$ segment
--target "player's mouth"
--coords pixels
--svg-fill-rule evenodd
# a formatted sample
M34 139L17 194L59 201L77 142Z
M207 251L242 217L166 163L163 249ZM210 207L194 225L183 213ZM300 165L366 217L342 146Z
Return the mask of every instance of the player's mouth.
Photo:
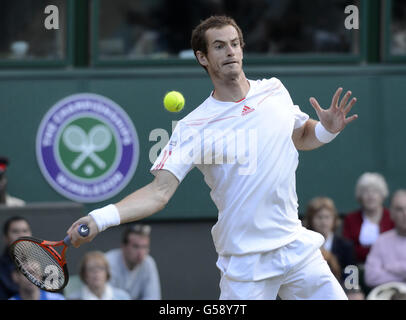
M230 65L237 64L237 61L233 61L235 60L231 61L228 61L222 64L225 65Z

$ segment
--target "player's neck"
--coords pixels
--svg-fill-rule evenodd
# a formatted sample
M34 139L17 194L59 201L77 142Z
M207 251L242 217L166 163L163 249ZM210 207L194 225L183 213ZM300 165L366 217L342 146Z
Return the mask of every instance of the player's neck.
M212 79L214 86L213 96L216 100L228 102L233 102L241 100L245 98L250 88L250 85L248 81L243 72L242 71L238 78L226 79Z

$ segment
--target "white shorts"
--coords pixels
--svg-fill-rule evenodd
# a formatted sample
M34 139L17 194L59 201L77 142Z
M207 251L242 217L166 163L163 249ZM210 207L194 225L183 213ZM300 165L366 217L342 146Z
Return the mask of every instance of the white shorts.
M221 288L220 300L274 300L278 296L284 300L347 300L347 296L338 281L332 273L319 248L324 241L322 236L306 229L301 236L296 240L283 247L270 252L261 254L235 257L219 257L218 265L221 271L220 290ZM243 274L244 270L248 271Z

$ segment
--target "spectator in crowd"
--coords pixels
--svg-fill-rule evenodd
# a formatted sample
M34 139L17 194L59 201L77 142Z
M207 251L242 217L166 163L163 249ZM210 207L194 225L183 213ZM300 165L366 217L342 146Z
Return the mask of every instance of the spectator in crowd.
M333 200L327 197L316 197L311 200L308 205L305 217L306 227L311 230L318 232L325 238L325 242L323 246L324 251L323 255L329 263L330 267L340 282L344 281L345 277L344 271L346 266L356 264L354 247L350 241L340 236L337 232L339 221L339 217ZM333 262L337 259L337 263Z
M378 173L372 173L366 172L357 181L355 193L357 199L361 206L359 210L347 214L344 220L343 229L343 236L349 239L354 243L356 254L357 264L362 266L365 262L371 246L377 239L379 234L392 229L394 225L390 217L390 212L383 204L385 199L389 194L387 184L383 176Z
M392 11L391 36L391 54L396 55L406 55L406 3L403 1L393 1L392 3L393 7Z
M49 292L42 290L35 285L30 281L18 270L15 267L12 274L13 281L17 284L18 288L18 293L11 297L9 300L66 300L62 294ZM40 264L37 262L36 268L40 268ZM36 270L32 270L33 273ZM32 264L33 269L35 268Z
M10 196L7 192L7 179L6 175L7 167L9 166L10 162L8 158L6 157L0 157L0 204L3 204L7 206L24 206L25 202L22 200L15 197Z
M392 218L395 225L395 229L386 232L380 235L377 240L373 245L366 262L365 267L365 281L368 286L373 287L390 282L401 282L406 284L406 190L399 190L393 195L390 209Z
M131 299L128 293L121 289L111 286L108 282L110 278L110 268L107 260L102 252L96 251L91 251L84 256L80 264L80 278L83 284L82 288L79 291L75 292L68 296L68 299L77 300L129 300Z
M13 281L12 274L13 270L15 269L14 264L9 255L8 250L10 245L16 240L20 237L25 236L31 236L31 230L30 226L28 222L24 217L15 216L10 218L4 223L3 230L3 236L6 246L0 258L0 299L3 300L9 299L13 295L17 294L18 290L17 284Z
M155 261L149 254L150 246L150 235L151 227L147 225L136 224L136 225L126 228L123 235L121 248L111 250L105 254L111 269L111 282L113 286L120 288L128 292L133 300L157 300L161 299L161 291L159 275Z

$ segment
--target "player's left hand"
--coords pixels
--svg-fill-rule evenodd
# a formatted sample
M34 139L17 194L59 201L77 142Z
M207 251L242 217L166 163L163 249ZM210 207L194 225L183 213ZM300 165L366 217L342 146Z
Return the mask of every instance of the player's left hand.
M332 101L330 108L326 110L321 108L317 100L312 96L309 101L315 110L321 123L329 132L333 133L337 133L343 130L347 124L353 121L358 118L357 113L347 118L347 115L350 111L357 100L354 96L348 103L348 101L352 93L351 91L347 91L347 92L339 103L340 98L343 88L340 87L333 96Z

